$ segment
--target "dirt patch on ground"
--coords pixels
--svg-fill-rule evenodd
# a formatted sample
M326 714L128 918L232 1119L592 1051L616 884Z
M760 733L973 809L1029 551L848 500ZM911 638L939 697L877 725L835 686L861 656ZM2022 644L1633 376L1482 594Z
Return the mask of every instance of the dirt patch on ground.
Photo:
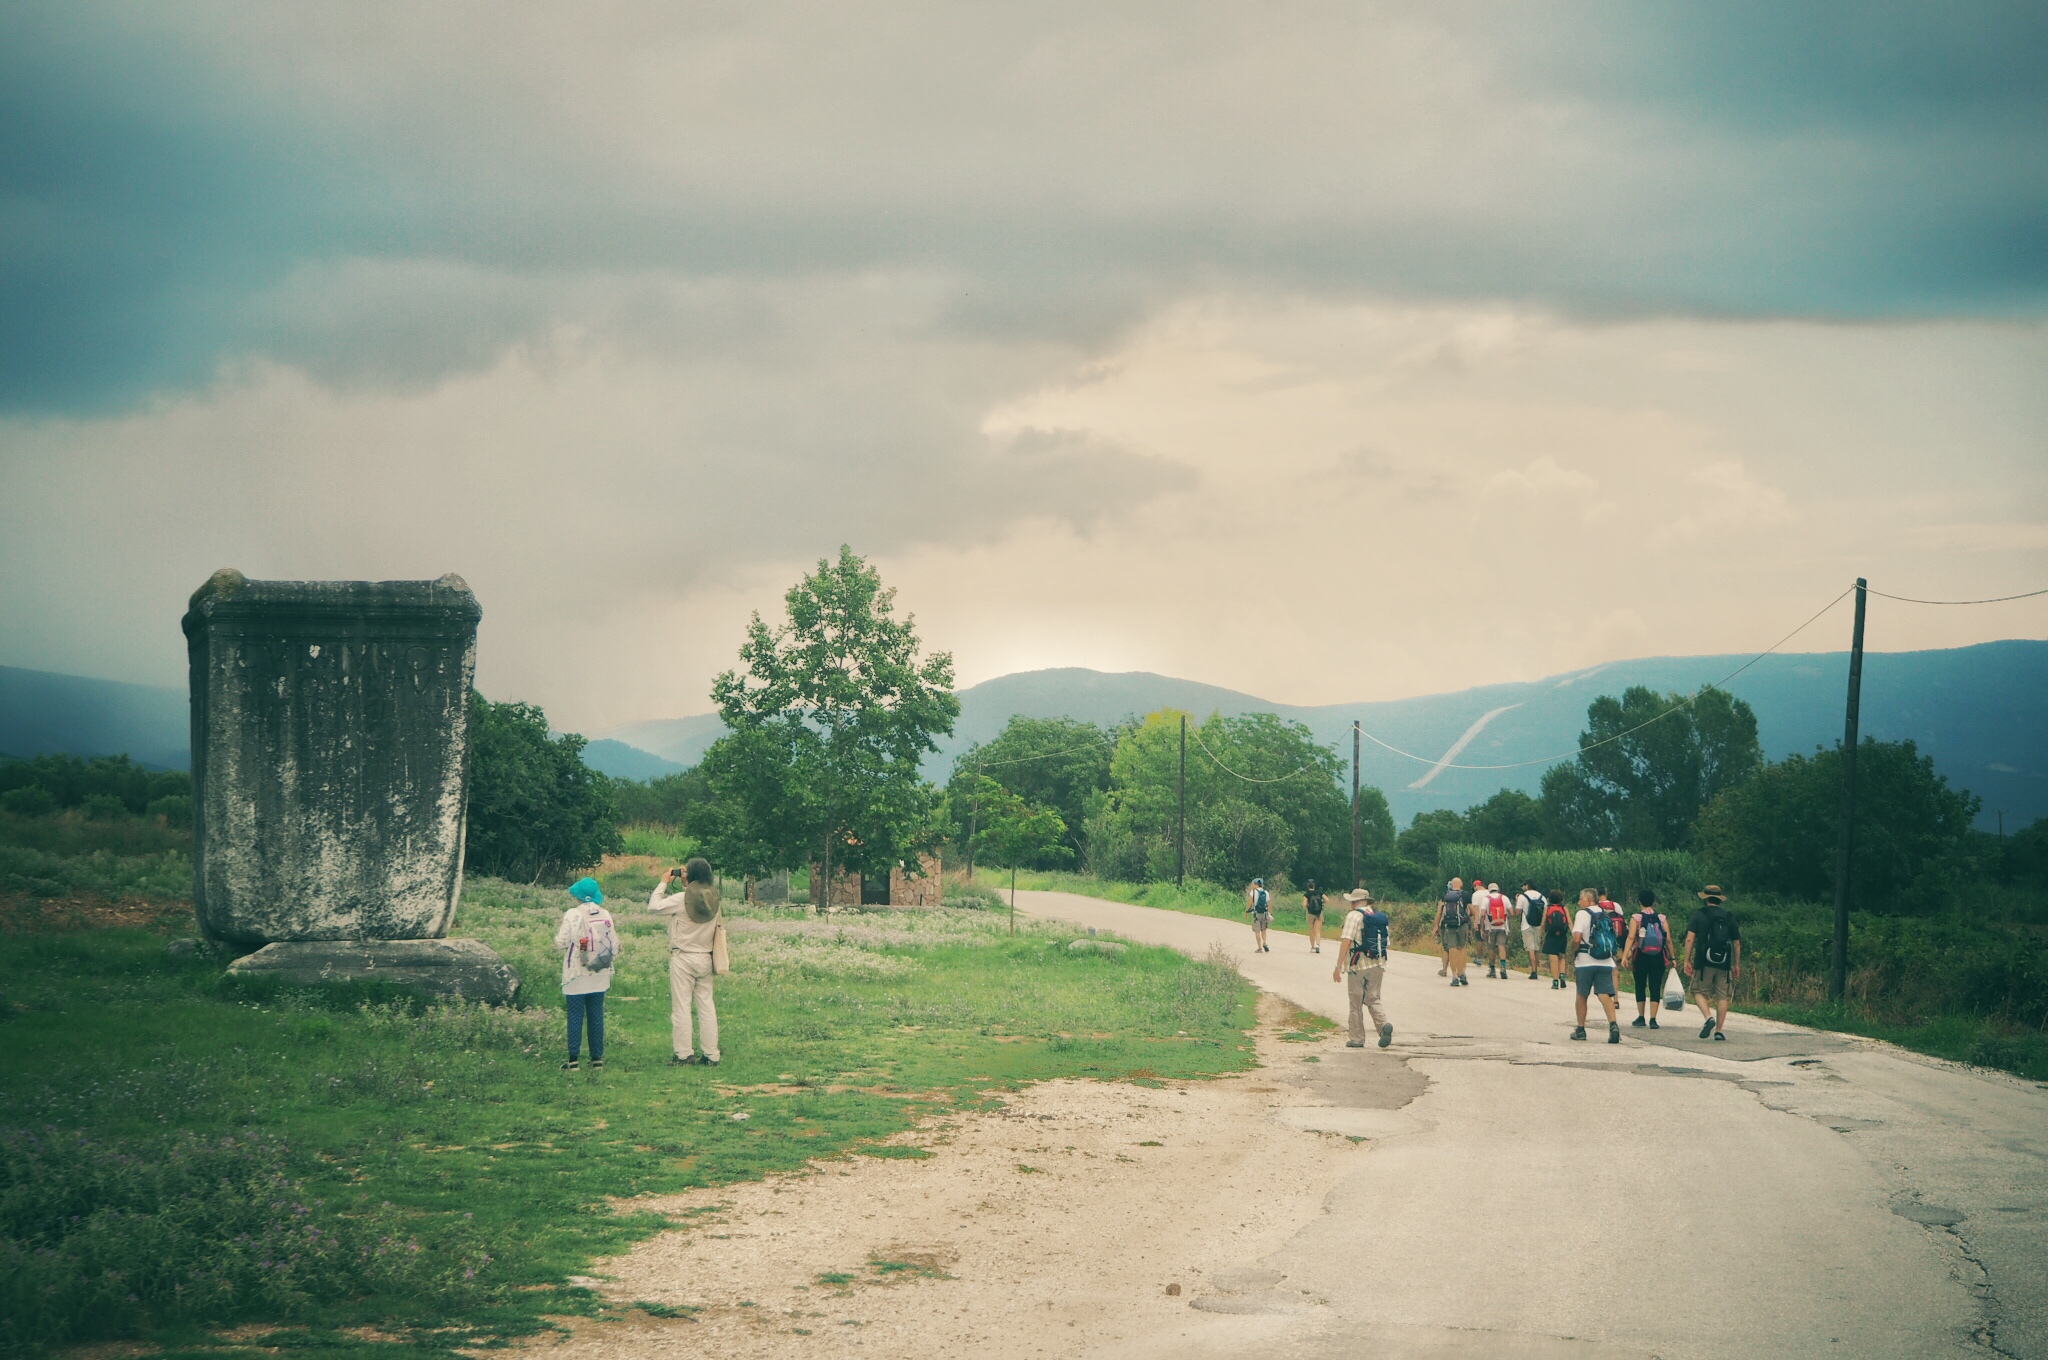
M191 902L137 897L112 899L90 894L58 898L48 898L14 894L0 894L0 931L12 932L88 930L114 928L148 928L170 933L192 933L195 929Z
M629 1204L689 1218L687 1224L595 1269L599 1289L622 1306L642 1300L688 1316L664 1318L630 1310L618 1321L574 1321L566 1354L595 1357L665 1354L763 1357L835 1355L1037 1357L1160 1341L1195 1325L1189 1303L1213 1295L1218 1279L1276 1250L1321 1210L1327 1188L1365 1149L1356 1139L1281 1126L1272 1112L1318 1099L1295 1079L1306 1059L1342 1053L1341 1040L1314 1047L1279 1039L1293 1008L1262 997L1259 1052L1266 1069L1220 1080L1147 1086L1079 1081L1046 1082L1011 1098L1002 1110L935 1121L912 1136L929 1158L825 1162L804 1175Z

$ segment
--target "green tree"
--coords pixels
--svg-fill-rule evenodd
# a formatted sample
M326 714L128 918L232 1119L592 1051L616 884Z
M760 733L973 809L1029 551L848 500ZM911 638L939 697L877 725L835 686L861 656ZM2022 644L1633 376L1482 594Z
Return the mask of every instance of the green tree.
M1520 851L1538 848L1543 844L1544 826L1538 801L1524 792L1504 788L1482 803L1467 809L1464 815L1466 838L1473 843L1507 851Z
M1065 862L1078 862L1086 857L1086 822L1109 787L1111 762L1116 742L1115 735L1091 723L1067 718L1033 718L1013 715L997 738L968 747L955 761L951 789L978 772L1029 801L1059 811L1064 827ZM957 807L969 803L956 793L952 803ZM1034 858L1026 867L1052 867Z
M921 760L951 728L958 714L950 653L920 659L914 616L895 616L895 593L863 559L843 545L836 561L824 559L785 594L786 623L772 630L755 613L739 655L744 669L728 670L715 680L712 695L730 732L711 747L702 763L719 809L707 839L738 868L757 873L800 864L816 851L827 882L838 865L868 875L887 874L898 861L935 840L933 792L918 774Z
M1555 848L1677 849L1689 846L1700 811L1717 796L1753 775L1762 762L1754 712L1746 703L1710 686L1688 704L1684 696L1632 685L1619 699L1603 695L1591 703L1577 761L1545 772L1543 822Z
M472 690L470 728L471 765L465 862L469 871L529 882L564 880L622 848L611 780L583 763L584 738L573 733L551 738L545 714L538 706L516 703L492 703Z
M1449 843L1463 843L1470 840L1463 815L1451 809L1436 809L1417 813L1397 840L1398 851L1404 859L1432 867L1436 865L1440 846Z
M711 795L708 777L701 764L688 769L659 776L643 782L626 779L615 779L615 794L620 821L628 825L658 824L695 831L693 822L699 819Z
M1014 934L1015 884L1017 867L1027 860L1039 862L1058 859L1070 853L1064 843L1066 828L1057 810L1036 805L983 776L979 790L982 827L977 838L983 846L1011 871L1011 929Z
M1228 882L1242 877L1279 875L1339 884L1349 878L1350 816L1347 797L1338 784L1340 766L1336 753L1317 744L1307 728L1269 714L1215 716L1189 727L1187 770L1187 866L1189 873ZM1120 731L1111 764L1110 787L1089 822L1089 865L1100 875L1131 880L1168 879L1175 874L1180 712L1163 709Z
M1856 825L1851 870L1851 894L1857 908L1887 913L1935 910L1955 903L1955 891L1968 878L1971 825L1982 804L1972 793L1952 788L1911 741L1885 743L1867 737L1858 748ZM1751 779L1721 794L1703 813L1697 829L1697 853L1739 888L1813 900L1833 898L1843 769L1839 747L1768 764Z

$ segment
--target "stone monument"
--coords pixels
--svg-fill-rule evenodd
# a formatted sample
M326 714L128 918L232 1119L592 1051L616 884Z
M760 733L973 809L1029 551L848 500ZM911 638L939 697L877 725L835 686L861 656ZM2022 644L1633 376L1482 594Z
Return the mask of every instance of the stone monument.
M452 574L435 581L361 582L254 581L224 569L195 591L183 622L190 663L196 912L203 934L230 947L260 947L231 967L306 982L377 976L413 990L505 1002L517 993L518 976L489 949L474 940L445 940L460 893L466 815L469 702L480 608L465 582Z

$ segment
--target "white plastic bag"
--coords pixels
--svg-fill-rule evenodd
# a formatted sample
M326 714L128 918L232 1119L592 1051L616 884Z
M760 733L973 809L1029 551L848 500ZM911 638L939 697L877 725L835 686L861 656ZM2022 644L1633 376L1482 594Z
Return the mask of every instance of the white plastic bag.
M1683 1012L1686 1002L1682 976L1678 970L1673 969L1667 975L1663 1000L1663 1008L1666 1013Z

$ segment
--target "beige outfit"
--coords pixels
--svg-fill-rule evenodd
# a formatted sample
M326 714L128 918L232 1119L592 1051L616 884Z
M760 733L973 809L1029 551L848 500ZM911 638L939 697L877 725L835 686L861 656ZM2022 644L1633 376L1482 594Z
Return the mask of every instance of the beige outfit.
M1346 985L1349 1004L1349 1036L1352 1041L1362 1042L1368 1037L1364 1021L1365 1012L1370 1011L1375 1032L1389 1023L1380 998L1386 968L1384 958L1375 959L1360 955L1347 964ZM1363 932L1364 912L1358 908L1348 912L1340 941L1350 957L1349 946L1357 942Z
M648 902L650 912L666 916L670 947L669 973L671 989L673 1051L677 1057L688 1058L693 1050L691 1017L693 1005L696 1019L696 1046L708 1060L720 1059L718 1023L713 992L712 942L720 919L715 888L712 895L713 913L709 922L692 921L685 909L685 893L670 894L666 877L658 883Z

